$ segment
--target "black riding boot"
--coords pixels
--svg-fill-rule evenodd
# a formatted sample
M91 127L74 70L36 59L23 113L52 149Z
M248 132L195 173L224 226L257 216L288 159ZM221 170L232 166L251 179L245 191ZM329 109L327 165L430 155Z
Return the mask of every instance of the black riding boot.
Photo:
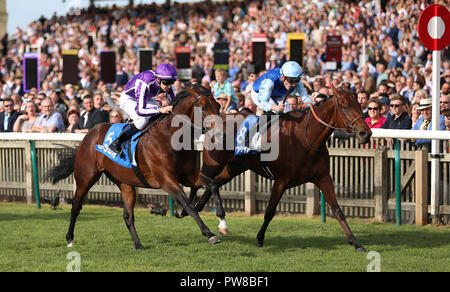
M112 142L109 146L109 149L114 152L120 155L122 151L122 144L127 141L135 134L140 130L136 128L134 124L127 124L122 131L116 140Z

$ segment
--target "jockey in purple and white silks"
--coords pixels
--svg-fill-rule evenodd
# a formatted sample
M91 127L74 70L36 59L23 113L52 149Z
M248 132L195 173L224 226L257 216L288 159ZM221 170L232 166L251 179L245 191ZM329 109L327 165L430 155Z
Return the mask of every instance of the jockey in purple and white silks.
M173 110L171 104L175 96L174 90L172 85L178 77L176 69L172 64L164 63L159 65L154 72L150 70L142 72L136 75L126 84L119 101L119 105L122 110L128 114L132 122L126 125L121 133L116 140L111 143L108 147L114 152L120 154L122 150L122 144L139 131L143 129L151 117L157 114L164 114L169 113ZM166 99L168 106L161 106L158 100Z

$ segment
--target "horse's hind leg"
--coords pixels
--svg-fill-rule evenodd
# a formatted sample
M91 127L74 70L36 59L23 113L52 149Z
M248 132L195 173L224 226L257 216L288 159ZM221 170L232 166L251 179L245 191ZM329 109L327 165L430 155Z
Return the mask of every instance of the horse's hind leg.
M315 183L322 191L326 200L330 207L336 219L337 219L344 231L348 240L348 243L354 246L356 251L360 251L365 252L366 250L356 239L349 227L347 223L344 215L336 199L335 193L332 181L330 175L326 175L315 182Z
M96 182L100 177L102 173L93 171L91 175L89 175L89 171L84 171L82 176L75 170L74 176L75 174L76 187L74 199L72 205L71 214L71 218L67 234L66 235L66 239L69 247L73 247L74 231L76 220L82 208L83 199L90 189Z
M120 187L124 202L124 210L123 217L126 225L129 231L133 241L136 249L144 249L138 237L135 227L134 223L135 219L134 214L134 208L136 200L136 191L134 187L129 185L123 184Z

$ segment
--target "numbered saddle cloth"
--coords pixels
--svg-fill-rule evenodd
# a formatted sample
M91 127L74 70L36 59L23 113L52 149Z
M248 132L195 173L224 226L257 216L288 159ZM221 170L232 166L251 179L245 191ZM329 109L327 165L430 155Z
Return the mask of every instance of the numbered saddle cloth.
M254 115L248 117L243 121L238 130L235 141L235 156L243 155L248 154L256 154L261 152L261 134L256 131L259 118L258 116L252 116Z
M95 146L95 150L98 151L106 156L111 160L116 163L124 167L129 168L136 167L137 165L135 156L137 143L138 143L139 139L134 139L139 136L141 132L136 133L131 139L131 141L125 142L122 146L123 151L120 156L109 149L109 145L117 138L122 131L126 124L122 123L116 123L112 124L105 136L103 144ZM131 151L131 157L128 155Z

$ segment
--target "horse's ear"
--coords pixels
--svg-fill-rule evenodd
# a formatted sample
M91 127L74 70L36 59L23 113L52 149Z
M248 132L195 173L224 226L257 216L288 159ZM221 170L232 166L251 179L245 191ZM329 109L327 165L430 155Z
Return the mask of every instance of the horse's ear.
M355 101L358 101L358 95L356 91L353 91L353 94L352 94Z
M339 96L339 92L337 88L332 84L331 83L333 90L335 96Z

